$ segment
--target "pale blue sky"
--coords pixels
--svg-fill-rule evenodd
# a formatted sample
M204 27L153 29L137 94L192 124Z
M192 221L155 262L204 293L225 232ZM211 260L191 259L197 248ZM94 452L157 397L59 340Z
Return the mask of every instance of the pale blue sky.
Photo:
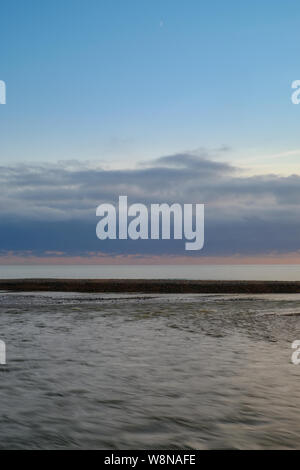
M7 83L7 106L0 106L0 154L2 162L39 161L56 161L62 159L97 160L129 166L137 161L204 147L212 149L225 145L234 149L223 157L236 164L251 167L252 172L272 170L300 172L299 158L300 106L291 105L291 82L300 78L299 56L300 38L300 3L296 0L280 1L276 0L228 1L174 0L12 0L0 3L0 78Z
M169 244L102 244L95 236L95 209L100 203L115 201L119 194L127 194L131 202L194 202L206 204L206 243L199 256L260 256L274 254L299 259L300 221L300 107L291 103L292 81L300 79L300 0L217 0L10 0L0 2L0 79L7 83L7 105L0 105L0 254L15 253L26 257L27 252L42 256L53 250L73 256L99 251L109 254L179 254L182 247ZM147 167L136 164L148 160ZM79 160L64 163L59 160Z

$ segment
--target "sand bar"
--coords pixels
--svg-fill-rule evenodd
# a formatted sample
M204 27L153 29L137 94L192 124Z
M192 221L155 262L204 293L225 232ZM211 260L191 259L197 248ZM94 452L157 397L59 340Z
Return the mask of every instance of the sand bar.
M134 293L192 293L237 294L242 293L249 294L282 293L300 293L300 281L249 281L183 280L161 280L155 279L151 280L137 279L7 279L0 279L0 290L5 290L19 292L39 291L97 293L111 292Z

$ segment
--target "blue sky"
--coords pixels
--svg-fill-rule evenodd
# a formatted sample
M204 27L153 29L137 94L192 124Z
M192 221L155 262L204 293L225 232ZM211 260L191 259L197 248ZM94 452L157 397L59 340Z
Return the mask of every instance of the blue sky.
M231 159L252 167L266 165L273 169L275 163L263 158L299 149L300 107L291 105L291 81L299 79L300 5L297 1L205 1L153 0L149 1L117 0L12 0L1 4L0 42L1 46L0 78L6 81L8 90L7 105L0 108L1 156L2 161L55 161L59 159L100 160L125 166L132 162L202 147L215 148L226 145L232 148ZM279 171L283 171L283 164L299 170L299 153L275 161Z
M7 105L0 105L0 253L31 252L40 256L52 249L72 256L104 250L109 255L118 254L151 253L152 247L98 245L95 235L95 208L102 202L115 201L125 190L133 203L138 194L141 202L195 202L207 204L207 242L203 251L204 256L263 256L299 253L300 222L300 106L291 104L292 82L300 79L299 55L300 41L300 2L295 0L210 1L196 0L10 0L0 4L0 78L7 84ZM153 247L153 253L179 254L178 246ZM212 172L205 172L211 164Z

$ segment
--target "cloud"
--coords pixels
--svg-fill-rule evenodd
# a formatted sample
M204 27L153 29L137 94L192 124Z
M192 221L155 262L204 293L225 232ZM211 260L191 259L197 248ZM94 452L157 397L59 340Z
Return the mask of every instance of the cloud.
M96 220L95 209L102 202L117 203L119 195L128 195L129 203L140 202L146 204L158 202L202 203L206 204L206 215L205 246L198 256L249 254L296 251L300 249L300 175L284 177L270 174L247 177L236 167L212 158L211 153L202 149L196 154L185 153L163 156L132 169L114 170L103 168L98 163L70 161L49 164L0 166L0 248L4 251L32 250L38 255L50 250L76 255L92 251L100 251L116 256L122 254L173 255L186 254L182 241L110 241L100 242L95 235ZM224 152L225 148L218 151Z

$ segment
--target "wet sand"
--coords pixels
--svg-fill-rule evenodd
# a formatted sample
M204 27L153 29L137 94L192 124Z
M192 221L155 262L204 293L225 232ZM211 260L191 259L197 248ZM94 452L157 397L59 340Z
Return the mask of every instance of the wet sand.
M239 294L294 293L300 293L300 281L231 281L175 280L159 280L155 279L151 280L139 279L8 279L10 280L0 279L0 290L5 290L19 292L32 292L39 291L62 292L101 293L107 292L134 293L158 293L162 294L181 293L189 293Z

